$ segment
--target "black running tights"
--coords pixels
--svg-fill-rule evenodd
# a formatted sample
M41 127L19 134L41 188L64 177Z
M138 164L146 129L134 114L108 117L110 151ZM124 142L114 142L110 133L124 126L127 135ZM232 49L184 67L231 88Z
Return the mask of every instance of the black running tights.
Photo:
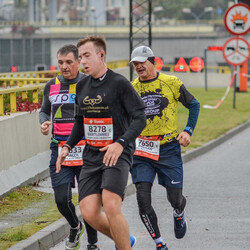
M151 194L152 184L147 182L140 182L135 184L136 188L137 204L138 202L139 212L140 216L143 223L147 229L152 238L155 239L159 238L161 236L160 233L158 225L158 221L157 216L151 204ZM186 200L184 196L183 198L182 191L182 189L172 188L166 187L168 201L170 202L171 206L179 212L183 211L186 204Z
M70 224L71 228L75 228L79 225L79 221L75 211L75 207L73 203L72 202L72 190L71 183L66 183L61 185L54 188L55 201L57 205L57 207L59 211L65 218L68 222ZM93 244L97 242L97 231L94 229L84 221L86 228L88 239L89 244Z

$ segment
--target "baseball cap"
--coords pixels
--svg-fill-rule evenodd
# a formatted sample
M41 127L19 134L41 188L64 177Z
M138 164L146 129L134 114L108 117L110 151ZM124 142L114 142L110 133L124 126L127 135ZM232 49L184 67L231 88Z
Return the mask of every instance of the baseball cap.
M153 52L149 47L145 46L140 46L136 48L132 51L131 57L131 61L130 62L138 61L139 62L144 62L150 57L154 57L154 53Z

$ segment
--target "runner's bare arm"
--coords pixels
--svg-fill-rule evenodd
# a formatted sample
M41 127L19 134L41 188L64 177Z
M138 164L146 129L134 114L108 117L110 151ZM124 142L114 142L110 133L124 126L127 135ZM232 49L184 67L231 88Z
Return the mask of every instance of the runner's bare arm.
M61 165L69 153L69 148L64 146L62 149L60 154L57 159L56 166L56 173L59 173L61 169Z

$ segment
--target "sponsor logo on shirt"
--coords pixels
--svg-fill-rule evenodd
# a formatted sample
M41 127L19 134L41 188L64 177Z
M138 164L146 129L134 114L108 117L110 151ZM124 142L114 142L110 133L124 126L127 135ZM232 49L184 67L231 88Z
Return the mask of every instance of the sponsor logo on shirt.
M83 102L85 105L89 105L94 106L96 104L98 104L102 102L102 97L99 95L97 95L97 98L92 98L92 99L88 96L85 97L83 101Z

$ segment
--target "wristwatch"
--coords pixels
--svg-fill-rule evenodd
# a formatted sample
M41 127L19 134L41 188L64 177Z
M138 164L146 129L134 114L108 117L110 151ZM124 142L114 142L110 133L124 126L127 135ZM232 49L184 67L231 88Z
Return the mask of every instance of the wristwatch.
M190 136L192 136L193 130L193 128L191 127L185 127L184 131L190 134Z

